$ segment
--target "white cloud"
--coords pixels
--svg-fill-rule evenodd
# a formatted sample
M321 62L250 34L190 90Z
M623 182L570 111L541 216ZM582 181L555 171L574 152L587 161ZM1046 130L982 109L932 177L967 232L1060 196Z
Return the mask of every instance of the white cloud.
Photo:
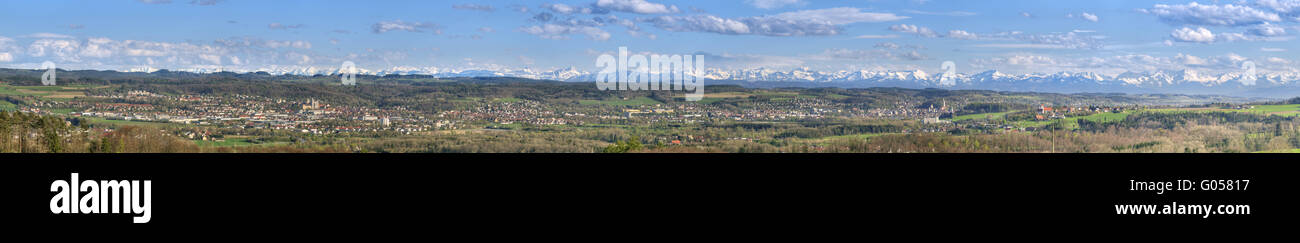
M998 40L1028 42L1027 44L1015 43L1008 43L975 45L976 47L1007 48L1050 49L1101 49L1105 47L1101 41L1103 36L1089 35L1090 31L1074 31L1062 33L1036 34L1029 34L1019 31L1004 32L998 33L978 34L962 30L951 30L942 35L926 27L904 24L890 26L889 30L904 33L908 33L931 38L941 37L970 40Z
M219 65L222 63L222 57L218 55L201 54L200 53L199 58L212 64Z
M984 44L974 45L975 47L992 48L1022 49L1066 49L1067 47L1061 45L1045 44L1036 44L1018 43L1013 44Z
M587 26L578 26L554 24L547 23L541 26L535 26L521 27L518 31L538 36L545 39L562 40L569 39L569 35L576 34L586 35L588 39L600 41L610 40L611 34L604 30L595 27Z
M1054 58L1046 56L1034 55L1013 55L1005 58L1005 63L1008 65L1033 66L1053 66L1057 64L1057 62Z
M801 22L807 21L812 22L821 22L828 23L832 25L842 25L856 23L873 23L895 21L910 18L905 16L900 16L890 13L884 13L862 12L859 8L842 7L834 8L811 10L805 10L778 14L772 17L776 19Z
M775 9L780 8L791 5L804 5L808 3L803 0L746 0L745 2L751 6L762 9Z
M860 50L836 48L834 49L827 49L822 53L825 57L835 59L863 60L868 59L884 59L893 58L893 56L890 52L882 50Z
M1036 45L1023 45L1026 47L1038 49L1043 49L1047 48L1054 49L1103 49L1105 46L1101 39L1096 36L1081 32L1074 32L1039 34L1027 34L1016 30L1011 32L1006 32L980 35L980 39L999 40L1011 40L1031 43Z
M542 8L558 13L563 14L573 14L577 13L588 14L600 14L607 13L607 10L573 6L568 5L560 3L556 3L554 4L546 4L542 5Z
M939 35L932 30L928 28L914 25L903 24L894 25L888 28L890 30L903 33L915 34L920 36L929 37L936 37Z
M763 33L755 33L750 30L750 25L747 21L752 21L752 19L745 19L741 20L721 18L716 16L708 15L697 15L693 16L663 16L646 20L650 23L659 28L670 31L679 32L705 32L732 35L765 34ZM771 35L783 35L787 36L792 35L787 33L771 33ZM823 27L831 27L828 25L820 25Z
M1216 62L1225 64L1234 65L1248 60L1250 59L1245 57L1234 53L1229 53L1225 55L1214 58Z
M1206 65L1206 60L1202 58L1190 55L1187 55L1180 53L1173 58L1180 63L1186 65Z
M1300 15L1300 0L1258 0L1253 4L1262 8L1285 14L1291 16Z
M263 40L250 37L220 39L208 44L202 44L195 41L177 42L160 42L133 40L115 40L107 38L96 37L84 39L37 39L24 44L24 48L13 49L0 37L0 52L11 53L13 60L31 56L33 61L51 60L71 69L111 69L122 70L146 65L153 68L178 69L203 68L209 70L225 68L238 68L261 67L300 63L305 59L314 60L333 60L310 52L301 52L312 47L309 41L289 41ZM15 54L11 49L26 55ZM237 66L223 66L225 63ZM260 61L255 63L247 60L256 60Z
M296 29L305 27L305 25L301 24L296 24L288 25L280 23L270 23L272 24L268 24L268 28L274 30L281 30Z
M1216 37L1210 30L1202 27L1198 27L1194 29L1187 27L1175 30L1169 35L1175 40L1185 42L1207 43L1211 43L1215 41Z
M104 58L111 57L113 54L112 47L106 46L112 44L113 40L106 38L90 38L87 42L85 47L81 49L80 55L82 56L98 58Z
M1173 5L1157 4L1153 8L1139 10L1142 12L1151 14L1168 23L1179 25L1183 24L1229 26L1238 26L1260 24L1266 22L1281 22L1281 18L1278 14L1260 10L1247 6L1241 6L1229 4L1225 5L1202 5L1195 2L1183 5Z
M60 61L78 61L79 57L77 56L80 43L75 40L51 39L41 39L34 42L28 46L28 55L34 57L44 57L49 56L55 58Z
M1288 49L1263 47L1264 48L1260 48L1260 51L1269 52L1286 52L1287 50Z
M159 57L166 56L168 53L161 51L157 50L145 49L125 49L124 52L127 56L142 57L140 56L147 57Z
M546 23L545 24L536 26L527 26L517 29L518 31L539 36L546 39L569 39L567 35L576 34L584 34L588 36L588 39L597 40L608 40L612 36L605 30L600 27L613 26L621 26L626 28L629 35L636 37L642 37L652 39L658 38L656 35L642 31L635 21L628 19L621 18L615 15L596 16L588 18L577 18L569 16L562 20L549 13L543 12L533 17L533 21ZM484 33L496 31L487 27L479 28L479 31Z
M456 4L451 7L455 9L476 11L491 12L495 11L494 7L490 5L470 4Z
M1185 27L1174 30L1170 35L1174 40L1183 42L1204 43L1229 42L1250 41L1286 41L1293 38L1280 36L1286 34L1284 29L1265 24L1256 27L1245 33L1215 33L1203 27L1195 27L1197 28Z
M864 12L856 8L832 8L830 9L807 10L783 13L771 16L751 17L732 19L708 15L680 16L662 16L643 20L665 30L679 32L704 32L734 35L798 36L814 36L837 35L841 32L841 25L865 22L882 22L899 20L908 18L888 13L878 13Z
M1085 12L1084 12L1082 13L1081 13L1080 17L1088 21L1093 22L1099 22L1099 18L1097 15Z
M976 39L979 37L977 35L972 33L961 30L950 30L946 37L957 39L962 39L971 40Z
M854 38L855 39L886 39L897 38L900 36L896 35L861 35Z
M67 35L51 33L32 33L34 34L24 35L19 37L30 38L36 38L57 39L69 39L74 38L74 37Z
M645 0L598 0L595 6L602 8L616 11L643 14L663 14L676 13L680 12L676 5L667 5L656 3L652 3Z
M309 41L282 41L268 40L262 43L267 47L272 48L280 48L289 47L301 49L311 49L312 45Z
M1217 41L1227 42L1248 41L1252 40L1256 40L1256 38L1240 33L1221 33L1216 35L1218 37Z
M10 53L6 52L0 52L0 62L11 62L14 60L14 56Z
M1001 56L985 58L972 59L970 63L972 67L979 69L990 69L1004 72L1009 71L1013 73L1020 72L1030 73L1053 72L1057 70L1051 70L1065 66L1072 66L1071 60L1058 60L1052 57L1033 53L1009 53Z
M1279 36L1286 35L1286 29L1280 26L1268 23L1264 23L1256 26L1250 29L1248 33L1259 36Z
M385 33L391 31L424 32L428 31L437 34L441 34L441 27L436 24L425 22L407 22L400 20L394 21L386 21L377 23L372 26L372 33Z
M1066 15L1067 18L1079 18L1092 22L1099 22L1099 18L1097 15L1085 12L1080 13L1082 14L1076 14L1078 15L1071 13Z
M893 49L908 49L919 50L926 49L924 46L912 44L902 45L896 43L890 42L882 42L872 46L876 48Z
M898 54L899 58L902 58L908 60L925 60L930 59L929 57L919 53L919 52L915 50L911 50L913 51L903 53L899 55Z
M1065 71L1078 72L1091 72L1114 76L1126 72L1154 72L1161 71L1165 72L1186 70L1190 73L1210 74L1212 75L1198 75L1208 81L1216 78L1212 74L1217 73L1239 72L1240 64L1250 59L1233 53L1205 58L1183 54L1167 57L1154 56L1142 54L1130 54L1110 56L1065 57L1028 53L1011 53L998 57L971 59L971 66L980 69L992 69L1014 73L1048 73Z

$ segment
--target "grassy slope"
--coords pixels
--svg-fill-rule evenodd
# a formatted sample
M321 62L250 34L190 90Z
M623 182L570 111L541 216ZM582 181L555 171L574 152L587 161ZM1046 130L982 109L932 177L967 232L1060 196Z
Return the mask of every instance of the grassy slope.
M6 101L0 100L0 110L7 111L16 111L18 107L14 104Z
M988 119L995 120L999 119L1004 118L1006 114L1012 113L1016 111L1011 111L1007 112L985 113L958 116L954 117L951 121L960 121L978 119Z

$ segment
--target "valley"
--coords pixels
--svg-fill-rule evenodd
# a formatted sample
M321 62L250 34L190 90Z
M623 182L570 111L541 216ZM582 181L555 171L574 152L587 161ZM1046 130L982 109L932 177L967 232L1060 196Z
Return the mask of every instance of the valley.
M10 119L33 121L56 119L66 121L58 128L44 128L28 123L28 139L22 139L23 122L11 122L4 152L52 150L52 141L42 141L40 129L53 129L60 141L82 152L107 151L130 142L104 140L125 131L146 133L134 137L157 137L167 145L147 145L189 152L327 151L340 152L562 152L869 152L873 153L968 152L1283 152L1298 148L1300 101L1204 95L1186 95L1085 93L1067 94L968 90L887 88L753 88L733 85L709 85L703 102L686 102L681 94L668 91L598 91L592 84L508 78L432 78L421 76L363 76L360 86L341 86L330 76L278 76L250 74L179 75L175 73L138 74L132 79L103 79L101 74L72 72L78 79L59 82L65 86L35 86L27 76L0 76L0 98Z

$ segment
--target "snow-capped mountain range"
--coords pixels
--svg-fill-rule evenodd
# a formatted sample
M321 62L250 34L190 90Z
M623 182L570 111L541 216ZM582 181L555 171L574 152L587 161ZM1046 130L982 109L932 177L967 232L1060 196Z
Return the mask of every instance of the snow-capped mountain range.
M1007 74L993 70L972 74L957 73L949 75L938 73L932 74L920 70L904 71L845 71L825 72L801 68L787 71L765 68L734 70L715 69L706 69L704 77L715 84L721 83L773 87L790 86L859 88L876 87L929 88L1072 93L1095 92L1209 94L1260 97L1289 97L1300 96L1300 73L1280 73L1256 74L1254 80L1244 73L1205 74L1192 70L1166 70L1151 72L1126 72L1115 76L1111 76L1089 72L1071 72L1020 74ZM429 67L393 67L380 70L358 69L359 74L380 76L389 75L427 75L440 78L465 77L510 77L571 82L589 82L595 80L595 73L571 67L552 70L514 69L460 69ZM242 72L264 72L275 75L338 75L341 69L325 69L313 67L272 67ZM177 71L207 73L223 71L219 69L176 70ZM129 71L157 71L151 68L137 68Z

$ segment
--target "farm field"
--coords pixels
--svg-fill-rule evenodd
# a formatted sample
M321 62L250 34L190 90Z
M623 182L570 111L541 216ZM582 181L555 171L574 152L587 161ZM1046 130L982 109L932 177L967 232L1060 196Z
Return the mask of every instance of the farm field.
M1153 109L1150 111L1165 112L1242 112L1265 115L1277 115L1291 117L1300 116L1300 104L1291 104L1289 105L1258 105L1251 109L1237 110L1239 109L1209 108L1180 108L1158 109Z
M86 90L92 87L81 85L65 86L20 86L0 85L0 95L27 96L31 96L54 99L69 99L86 96L84 90Z
M993 120L1002 119L1007 114L1015 112L1016 111L1010 111L1008 112L985 113L957 116L952 118L952 121L959 121L979 119L988 119Z
M1253 109L1246 110L1248 112L1259 112L1272 115L1291 116L1296 116L1300 115L1300 104L1294 104L1290 105L1264 105L1258 106Z

